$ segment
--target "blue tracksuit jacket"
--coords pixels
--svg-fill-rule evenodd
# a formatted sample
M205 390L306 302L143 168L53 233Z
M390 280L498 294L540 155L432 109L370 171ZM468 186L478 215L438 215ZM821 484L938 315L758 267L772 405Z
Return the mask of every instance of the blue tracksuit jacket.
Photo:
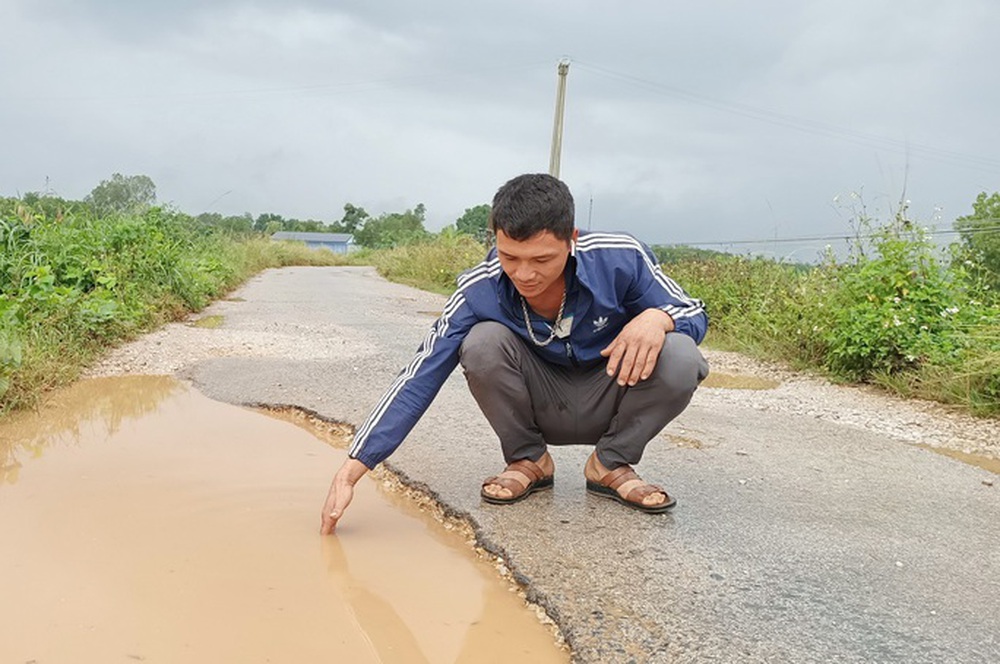
M606 360L599 354L632 318L648 308L661 308L673 318L677 332L689 335L699 344L706 333L708 321L702 302L687 295L679 285L662 273L651 250L628 234L581 231L567 266L568 275L564 322L571 318L570 334L540 348L529 340L518 293L501 268L494 248L484 261L459 277L456 290L423 341L411 362L401 371L356 433L349 455L372 468L390 455L400 444L421 417L458 362L460 345L473 325L482 321L498 321L519 335L544 359L555 364L589 367ZM545 339L551 334L550 324L532 313L532 325L536 338Z

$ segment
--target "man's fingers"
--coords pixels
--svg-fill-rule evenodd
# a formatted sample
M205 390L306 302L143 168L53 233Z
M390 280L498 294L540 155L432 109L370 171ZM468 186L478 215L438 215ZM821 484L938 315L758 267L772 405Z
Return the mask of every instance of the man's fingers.
M336 485L332 485L329 493L322 509L321 520L321 534L328 535L332 533L336 527L337 522L342 514L343 509L337 505L340 501L339 493Z
M635 360L635 368L632 372L632 386L640 381L648 379L653 372L653 369L656 365L656 361L659 356L659 354L654 347L646 346Z
M645 369L649 353L649 349L643 346L637 350L633 358L631 369L627 377L628 385L633 386L639 382L642 378L642 373Z
M659 356L659 352L652 349L650 349L646 357L639 380L646 380L651 376L655 368Z
M332 533L335 528L341 512L333 506L334 501L328 498L323 507L321 518L321 535L328 535Z
M354 488L350 485L335 485L331 490L331 494L328 498L324 508L321 533L325 535L331 534L336 528L337 524L352 501Z
M332 518L331 514L326 512L322 515L321 534L326 535L332 534L335 528L336 524L336 520Z
M608 357L607 374L613 377L617 375L617 381L620 386L634 385L652 375L662 347L663 332L661 327L651 328L647 325L634 326L637 321L633 320L612 343L601 351L602 356Z
M645 380L649 378L655 370L666 339L666 334L656 336L652 344L648 349L648 353L640 380Z
M649 359L652 353L652 349L645 345L637 357L633 372L633 385L647 378L644 374L647 370Z
M610 350L610 354L607 366L607 372L609 376L614 376L617 372L624 350L624 344L616 340L614 343L605 350Z
M355 485L369 469L362 462L352 458L347 458L335 475L332 481L322 509L321 522L321 534L326 535L331 534L335 529L340 519L352 501Z
M636 358L638 350L636 344L629 344L623 355L618 375L618 384L623 386L632 381L632 376L636 362Z

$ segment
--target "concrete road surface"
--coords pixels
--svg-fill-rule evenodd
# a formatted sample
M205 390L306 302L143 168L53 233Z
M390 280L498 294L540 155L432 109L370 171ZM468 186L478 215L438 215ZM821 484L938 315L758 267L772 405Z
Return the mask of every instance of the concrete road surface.
M502 555L563 630L578 662L1000 662L1000 494L990 473L853 426L707 398L708 390L697 393L689 409L650 445L639 470L648 480L662 482L679 501L669 516L644 515L585 493L583 471L587 448L555 448L556 488L513 506L490 506L479 499L480 481L503 468L497 440L468 393L459 368L389 465L409 481L425 485L444 505L470 518L486 546ZM317 411L322 417L358 425L419 344L444 302L444 298L384 281L371 268L296 268L264 272L235 294L243 301L219 302L209 312L225 315L223 329L281 333L297 350L258 357L223 357L196 363L183 371L207 395L236 404L296 405ZM368 527L347 512L339 531L341 538ZM317 521L325 488L317 487Z

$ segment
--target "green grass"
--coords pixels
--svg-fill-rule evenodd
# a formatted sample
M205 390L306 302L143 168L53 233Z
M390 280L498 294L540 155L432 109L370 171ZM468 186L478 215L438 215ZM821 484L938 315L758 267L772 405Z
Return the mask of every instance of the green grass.
M952 260L915 231L890 225L879 230L870 246L844 263L830 262L807 270L762 259L732 256L664 265L664 269L692 294L706 301L711 320L708 344L821 373L835 381L874 384L899 395L953 404L979 416L1000 417L1000 304L993 293L967 277L963 262Z
M0 411L34 405L42 393L75 380L84 368L112 346L202 308L262 270L290 265L373 265L390 280L446 295L453 292L456 276L484 258L484 246L467 236L446 232L424 242L342 256L292 243L275 243L260 237L235 237L200 225L187 215L157 208L134 216L97 218L84 206L46 199L33 206L16 199L0 199ZM944 254L908 224L891 223L870 233L873 239L847 259L810 268L757 258L674 251L664 271L707 304L711 322L707 344L825 374L834 380L874 384L901 395L951 403L978 415L1000 416L1000 298L982 280L982 268L959 255Z
M742 352L752 356L819 373L835 381L873 384L905 397L915 397L955 405L979 416L1000 417L1000 304L993 293L968 278L961 261L952 261L913 229L891 224L873 231L874 239L844 263L831 261L819 266L789 265L766 259L727 255L690 256L680 251L680 261L664 265L664 271L678 281L689 293L706 301L711 323L706 343L711 347ZM454 289L454 276L481 259L484 250L477 243L449 237L402 248L366 252L353 256L351 261L375 265L385 278L446 295Z
M439 235L432 240L388 249L364 251L350 255L351 264L373 265L385 278L421 289L447 295L454 291L456 279L460 273L474 266L484 258L486 251L483 245L467 235Z
M291 265L340 265L344 260L327 251L306 249L303 245L277 243L258 237L234 237L200 226L188 215L156 208L140 215L99 218L86 207L70 203L30 205L16 199L0 199L0 412L34 405L47 390L70 383L108 348L202 308L263 269Z

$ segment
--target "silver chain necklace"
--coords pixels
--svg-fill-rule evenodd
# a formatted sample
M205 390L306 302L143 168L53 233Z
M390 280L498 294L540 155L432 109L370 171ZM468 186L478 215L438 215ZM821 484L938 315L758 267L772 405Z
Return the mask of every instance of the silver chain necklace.
M529 336L532 342L537 346L542 347L546 346L554 340L556 336L557 330L562 321L567 294L567 289L564 290L558 312L554 322L551 327L551 333L546 341L539 341L535 336L532 327L525 298L520 296L523 314Z

